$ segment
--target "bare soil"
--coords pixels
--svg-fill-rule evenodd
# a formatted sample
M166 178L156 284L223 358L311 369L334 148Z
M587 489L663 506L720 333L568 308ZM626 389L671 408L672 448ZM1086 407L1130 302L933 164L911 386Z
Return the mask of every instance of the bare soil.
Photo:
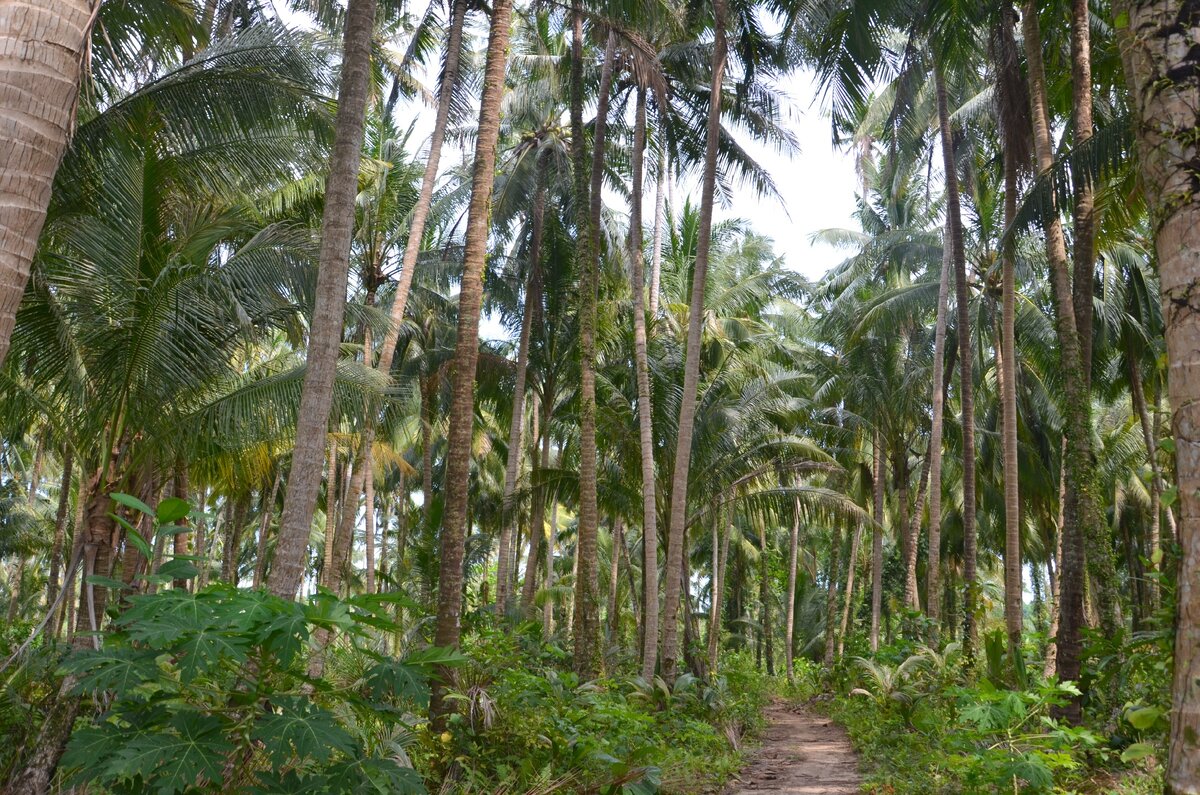
M859 792L861 784L857 759L844 730L828 718L812 713L801 706L779 702L771 706L766 713L769 723L759 749L753 754L750 765L725 789L726 795L747 795L759 793L783 793L787 795L853 795Z

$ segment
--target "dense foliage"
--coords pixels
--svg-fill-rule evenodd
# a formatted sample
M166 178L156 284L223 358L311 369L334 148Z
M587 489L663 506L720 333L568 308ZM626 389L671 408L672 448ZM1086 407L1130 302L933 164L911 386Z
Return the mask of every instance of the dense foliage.
M847 726L877 792L1200 791L1200 440L1200 316L1195 311L1200 9L1185 0L975 2L971 0L584 1L565 3L367 0L30 0L0 18L0 255L0 721L5 791L188 792L696 792L717 790L740 767L773 695L810 701ZM754 223L718 209L806 176L770 164L798 150L789 92L801 75L858 171L853 227L813 235L846 253L842 263L809 281Z

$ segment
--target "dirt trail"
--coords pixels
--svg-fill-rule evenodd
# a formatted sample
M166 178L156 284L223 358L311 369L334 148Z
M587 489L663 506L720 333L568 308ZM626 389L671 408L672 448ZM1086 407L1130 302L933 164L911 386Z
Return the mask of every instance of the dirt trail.
M853 795L859 792L861 780L857 768L857 760L844 730L829 719L812 713L797 705L776 703L767 710L769 726L763 736L761 746L752 756L750 764L725 791L729 795L747 795L755 793L783 793L787 795Z

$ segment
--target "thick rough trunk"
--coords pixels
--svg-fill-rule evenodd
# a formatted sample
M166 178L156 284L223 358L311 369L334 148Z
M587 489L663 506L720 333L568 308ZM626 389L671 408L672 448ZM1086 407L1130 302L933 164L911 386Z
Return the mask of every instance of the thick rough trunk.
M88 40L99 0L35 0L31 2L7 3L0 14L0 209L0 365L7 354L16 317L50 201L53 181L74 124L75 111Z
M679 657L678 628L680 597L682 584L679 580L680 564L683 556L691 453L699 378L700 352L714 201L721 112L719 101L712 101L708 110L698 237L691 292L682 390L672 476L662 627L662 670L665 681L674 682ZM721 97L726 60L726 0L714 0L714 43L712 53L710 96Z
M472 187L465 232L464 264L460 290L457 334L455 348L444 494L445 503L441 536L437 615L434 643L440 647L458 646L461 627L463 561L467 528L467 505L474 412L474 385L478 353L478 336L482 298L482 277L487 254L488 229L504 81L505 62L511 26L512 0L496 0L493 4L481 99L472 177ZM443 689L437 688L431 703L431 714L440 721L443 716Z
M1196 165L1200 158L1200 3L1195 0L1147 0L1119 4L1116 9L1127 24L1123 38L1129 51L1130 81L1133 90L1143 185L1147 188L1159 265L1169 367L1168 386L1172 415L1180 509L1177 528L1181 557L1177 592L1178 610L1169 760L1165 777L1165 790L1172 795L1200 794L1200 478L1200 323L1200 186Z
M370 54L376 7L376 0L349 0L346 14L342 64L334 140L326 186L315 303L309 329L307 364L297 418L296 441L278 536L276 551L268 586L275 595L294 599L303 577L312 522L325 455L326 434L342 335L350 250L355 220L355 204L364 132L365 111L370 79Z

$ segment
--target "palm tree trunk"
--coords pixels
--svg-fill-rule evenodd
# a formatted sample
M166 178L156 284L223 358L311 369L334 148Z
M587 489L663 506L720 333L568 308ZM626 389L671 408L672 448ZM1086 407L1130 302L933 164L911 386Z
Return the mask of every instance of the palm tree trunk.
M871 574L872 572L871 619L869 640L872 653L878 652L882 597L883 529L885 475L882 434L876 429L873 439L873 513Z
M472 176L472 188L467 218L454 363L444 494L445 502L441 542L435 646L456 647L460 636L464 551L467 528L467 505L474 412L474 385L478 352L478 335L482 297L482 276L487 253L489 214L494 176L501 107L504 91L505 55L510 34L512 10L511 0L494 0L480 104L478 130ZM439 725L443 716L443 690L439 687L434 694L430 708Z
M1054 554L1048 565L1051 600L1051 616L1048 637L1051 641L1047 646L1044 663L1044 675L1048 678L1057 674L1057 642L1061 611L1061 577L1063 557L1063 541L1066 513L1067 490L1066 485L1066 463L1068 444L1066 437L1061 442L1057 524L1055 529Z
M943 433L943 420L945 396L945 346L947 329L949 278L952 265L951 246L944 244L935 323L931 409L929 492L929 523L926 596L927 615L931 619L930 626L937 632L941 610L942 596L940 577L941 528ZM949 238L949 221L947 217L945 238Z
M948 226L956 285L957 335L959 344L960 396L962 435L964 571L963 579L965 588L963 647L969 660L973 654L976 640L976 566L977 544L975 518L975 461L973 383L973 361L969 312L970 295L967 276L960 202L946 87L944 74L939 67L935 73L941 146L946 180Z
M307 548L325 454L325 442L342 333L350 248L354 225L358 178L364 135L364 118L370 78L370 54L376 7L376 0L349 0L346 15L342 65L334 141L326 187L315 303L309 330L307 364L297 418L296 441L280 525L275 557L268 586L275 595L294 599L305 570Z
M824 662L827 667L831 667L835 660L836 639L835 632L838 598L837 578L840 571L840 549L842 541L840 527L835 523L831 531L831 537L827 588L826 611L824 634L825 647L824 652Z
M1157 447L1156 436L1146 403L1144 388L1137 360L1131 356L1127 356L1127 365L1129 369L1131 401L1139 420L1147 453L1148 462L1151 469L1151 523L1149 543L1150 558L1155 571L1159 570L1159 563L1154 561L1161 558L1161 526L1163 511L1161 498L1164 490L1164 485L1157 457ZM1155 608L1159 607L1159 594L1156 582L1149 582L1151 606ZM1168 505L1165 512L1171 535L1175 535L1174 513Z
M629 252L633 306L635 368L636 372L642 495L642 520L644 583L643 638L641 675L649 682L655 672L659 629L658 600L658 539L652 403L649 375L646 310L644 295L643 248L641 220L644 175L643 168L646 139L646 88L639 86L635 116L632 171L632 195L630 211ZM656 207L655 258L661 257L661 220ZM657 202L661 203L662 181L660 175ZM652 282L652 304L656 286Z
M1170 748L1165 777L1165 791L1174 795L1200 792L1200 755L1196 749L1200 728L1200 461L1200 373L1194 353L1200 345L1200 318L1195 309L1196 275L1195 252L1200 249L1200 208L1195 185L1195 164L1200 156L1197 109L1200 105L1200 72L1196 68L1195 44L1200 33L1200 6L1189 0L1143 0L1121 4L1114 10L1125 15L1130 48L1130 83L1133 90L1143 186L1148 189L1159 264L1169 369L1168 388L1172 414L1180 511L1176 536L1182 552L1177 591L1178 606Z
M549 468L550 442L550 434L549 430L550 412L547 401L543 397L543 405L547 405L541 412L545 416L539 424L541 452L539 457L536 450L531 451L535 470L533 492L531 496L531 522L529 543L521 601L522 609L529 618L534 615L538 563L540 556L540 547L546 535L546 502L547 488L544 483L539 483L539 473L543 473ZM546 546L547 555L552 555L552 547Z
M1074 299L1062 225L1057 213L1051 213L1046 225L1046 242L1055 304L1063 383L1064 435L1067 439L1064 520L1061 530L1063 550L1059 579L1060 598L1056 656L1058 675L1065 680L1079 680L1082 647L1084 571L1084 537L1102 533L1100 514L1095 501L1090 436L1090 397L1085 387L1079 336L1075 320ZM1047 92L1036 3L1029 0L1023 6L1022 23L1027 55L1035 150L1040 174L1051 168L1054 158L1047 108ZM1115 618L1115 604L1101 604L1106 622ZM1113 564L1110 554L1096 554L1095 565ZM1078 719L1080 706L1076 700L1066 714L1068 718ZM1114 597L1111 588L1104 587L1100 595L1103 601ZM1109 576L1109 584L1115 588L1116 576ZM1105 626L1111 636L1116 626Z
M336 439L331 438L329 443L328 456L328 466L326 480L326 494L324 547L320 580L324 586L335 565L335 543L336 529L338 525L337 516L338 494L340 490L338 486L338 445Z
M618 605L620 548L624 544L623 521L619 518L613 518L612 523L612 552L610 557L609 590L606 608L606 632L609 645L615 647L618 641L619 619Z
M1016 380L1018 371L1015 350L1015 251L1010 243L1002 252L1000 344L997 351L1001 414L1001 442L1003 461L1003 486L1005 526L1005 615L1010 653L1013 658L1020 648L1023 625L1023 596L1020 521ZM1022 143L1027 140L1028 128L1021 124L1021 129L1006 129L1003 142L1004 194L1004 224L1011 229L1016 217L1021 152L1029 151ZM1018 52L1014 34L1015 13L1011 5L1005 4L998 27L999 54L997 68L1004 76L1001 80L1006 87L1020 86L1021 77ZM1025 121L1024 97L1014 96L1019 92L1005 88L1003 101L1010 106L1014 116Z
M366 593L371 594L375 593L376 587L376 567L375 552L376 534L374 481L373 466L370 447L365 455L364 467L365 471L364 500L365 568L365 585Z
M773 631L770 607L771 598L768 537L765 521L761 521L759 525L760 545L760 594L762 626L762 633L766 662L766 671L768 675L774 676L774 662Z
M73 470L73 450L70 445L64 445L63 467L51 554L47 590L47 605L54 605L59 590L60 570L65 539L66 524L69 507L71 482Z
M682 390L672 478L662 628L662 670L665 681L674 682L679 655L678 640L679 603L682 583L678 580L683 553L692 441L699 380L700 354L707 273L711 238L721 111L720 104L727 53L725 24L727 0L713 0L714 26L710 94L706 133L706 151L704 163L698 237L691 292Z
M555 584L555 562L554 558L558 540L558 501L556 496L551 502L549 527L547 539L546 560L546 588L548 592ZM543 635L548 638L554 630L554 598L547 598L543 607Z
M0 215L0 365L7 355L18 306L22 297L51 197L53 180L74 125L76 105L90 32L99 6L99 0L40 0L10 6L0 20L0 139L0 207L4 208Z
M799 537L801 510L800 499L796 498L793 509L793 519L789 539L788 576L785 606L786 613L785 624L785 651L786 675L789 682L794 680L794 639L795 595L796 591Z
M587 197L588 213L581 280L580 335L581 370L580 387L580 502L576 550L578 574L575 584L575 597L573 614L575 670L583 680L594 678L599 669L599 602L597 544L598 526L595 376L596 372L596 328L600 249L599 245L605 136L615 57L616 33L610 31L602 67L593 137L590 189L577 195ZM582 6L577 0L573 5L572 75L582 66ZM582 107L582 83L572 79L572 132ZM582 150L582 136L575 148Z
M265 502L263 506L263 514L261 518L257 540L257 549L253 585L255 589L260 588L265 578L267 558L267 541L269 537L274 508L281 482L282 474L281 468L276 468L275 475L269 498Z
M837 653L839 658L843 655L845 639L849 628L850 613L854 599L855 577L861 543L862 531L862 523L857 523L853 531L847 564L847 573L845 581L843 610L837 640Z
M454 0L451 8L445 57L439 88L437 109L425 169L416 203L413 208L395 296L391 307L388 331L380 348L377 368L386 373L390 371L404 317L415 269L432 203L432 196L437 177L454 92L460 69L464 22L468 5L467 0Z
M715 588L711 608L712 612L708 639L708 656L710 672L715 675L719 667L719 654L726 581L727 566L730 540L734 530L735 509L731 506L727 511L727 519L723 524L723 532L720 541L720 551L718 555Z
M904 594L905 604L910 610L920 611L919 588L917 574L917 563L920 527L923 514L933 456L931 447L926 452L919 477L914 507L905 531L908 541L905 550L905 589ZM940 379L935 375L934 380L936 384Z
M525 289L525 303L518 346L512 408L501 513L502 528L499 544L496 603L498 612L505 613L511 608L510 582L516 562L514 539L517 520L514 504L517 477L522 453L522 438L524 427L525 397L530 341L535 308L540 299L540 284L539 267L541 226L542 220L536 207L539 200L535 198L535 210L531 233L530 257ZM535 188L535 194L541 190L540 185Z
M649 313L652 318L657 315L659 302L661 271L666 219L665 186L668 167L667 155L665 149L660 156L656 177L655 212L649 290ZM640 184L635 182L638 191L642 190ZM643 137L644 135L644 117L643 119Z

